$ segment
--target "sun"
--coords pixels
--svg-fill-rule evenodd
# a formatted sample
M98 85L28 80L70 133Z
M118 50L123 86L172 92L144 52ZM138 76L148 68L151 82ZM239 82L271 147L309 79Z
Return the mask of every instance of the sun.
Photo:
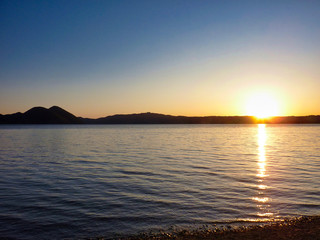
M271 117L276 116L279 114L279 106L277 101L275 97L270 94L264 93L259 93L252 95L249 99L246 106L247 108L247 115L251 116L255 116L256 118L263 119Z

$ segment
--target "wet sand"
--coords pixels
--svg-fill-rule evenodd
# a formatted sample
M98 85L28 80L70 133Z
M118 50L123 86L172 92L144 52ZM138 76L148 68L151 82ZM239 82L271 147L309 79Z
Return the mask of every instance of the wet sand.
M113 238L115 239L124 240L147 240L145 239L162 240L169 239L180 240L184 239L191 240L260 240L288 240L286 239L295 240L320 240L320 216L313 216L311 217L302 217L291 219L285 219L281 221L269 223L262 225L257 224L253 225L236 227L230 226L219 227L209 226L193 230L166 231L168 232L161 231L156 233L143 233L132 236ZM106 238L94 238L101 240Z

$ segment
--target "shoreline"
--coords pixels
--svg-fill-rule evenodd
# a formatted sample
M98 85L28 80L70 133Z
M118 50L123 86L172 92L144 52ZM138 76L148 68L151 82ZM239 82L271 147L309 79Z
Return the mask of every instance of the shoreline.
M96 118L88 118L78 117L67 111L57 106L53 106L50 108L38 107L34 107L23 113L19 112L11 114L0 115L0 124L320 124L320 115L294 116L271 116L263 118L259 118L254 116L193 116L171 115L150 112L127 114L119 114Z
M108 239L119 240L163 240L167 239L178 240L207 240L211 239L218 240L274 240L283 240L287 239L294 240L320 240L320 216L300 216L302 217L289 218L285 218L279 221L263 222L238 225L234 226L230 224L223 225L219 227L215 225L207 225L200 228L194 229L162 230L154 232L147 232L139 233L134 235L122 236L111 238L98 237L94 238L84 238L88 240L104 240Z

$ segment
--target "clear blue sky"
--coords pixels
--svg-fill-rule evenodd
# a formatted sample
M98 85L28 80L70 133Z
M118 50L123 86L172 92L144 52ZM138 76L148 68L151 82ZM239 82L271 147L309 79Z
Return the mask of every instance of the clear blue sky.
M112 114L150 111L178 115L245 115L245 102L249 95L262 91L266 91L274 95L281 106L280 115L297 115L320 114L320 1L151 1L88 1L72 0L58 1L10 1L1 0L0 8L0 113L5 114L19 111L23 112L34 106L48 107L58 105L75 114L86 117L100 117Z

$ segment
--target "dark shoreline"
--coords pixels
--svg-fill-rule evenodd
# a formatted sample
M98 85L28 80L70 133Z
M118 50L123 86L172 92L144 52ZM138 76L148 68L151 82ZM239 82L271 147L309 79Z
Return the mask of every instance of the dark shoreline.
M184 239L189 240L208 240L210 239L219 240L284 240L290 239L291 240L320 240L320 216L301 216L303 217L291 218L285 218L279 221L254 223L240 226L226 225L219 227L214 225L210 226L205 226L195 229L188 229L172 230L140 233L135 235L125 236L120 236L112 238L97 237L95 238L84 238L88 240L131 240L171 240L180 240Z
M183 116L175 116L149 112L134 114L120 114L94 119L78 117L67 111L57 106L54 106L48 109L41 107L35 107L23 113L18 112L18 113L4 115L0 114L0 124L258 124L262 123L269 124L320 124L320 115L298 116L278 116L261 119L251 116L203 116L199 117Z

